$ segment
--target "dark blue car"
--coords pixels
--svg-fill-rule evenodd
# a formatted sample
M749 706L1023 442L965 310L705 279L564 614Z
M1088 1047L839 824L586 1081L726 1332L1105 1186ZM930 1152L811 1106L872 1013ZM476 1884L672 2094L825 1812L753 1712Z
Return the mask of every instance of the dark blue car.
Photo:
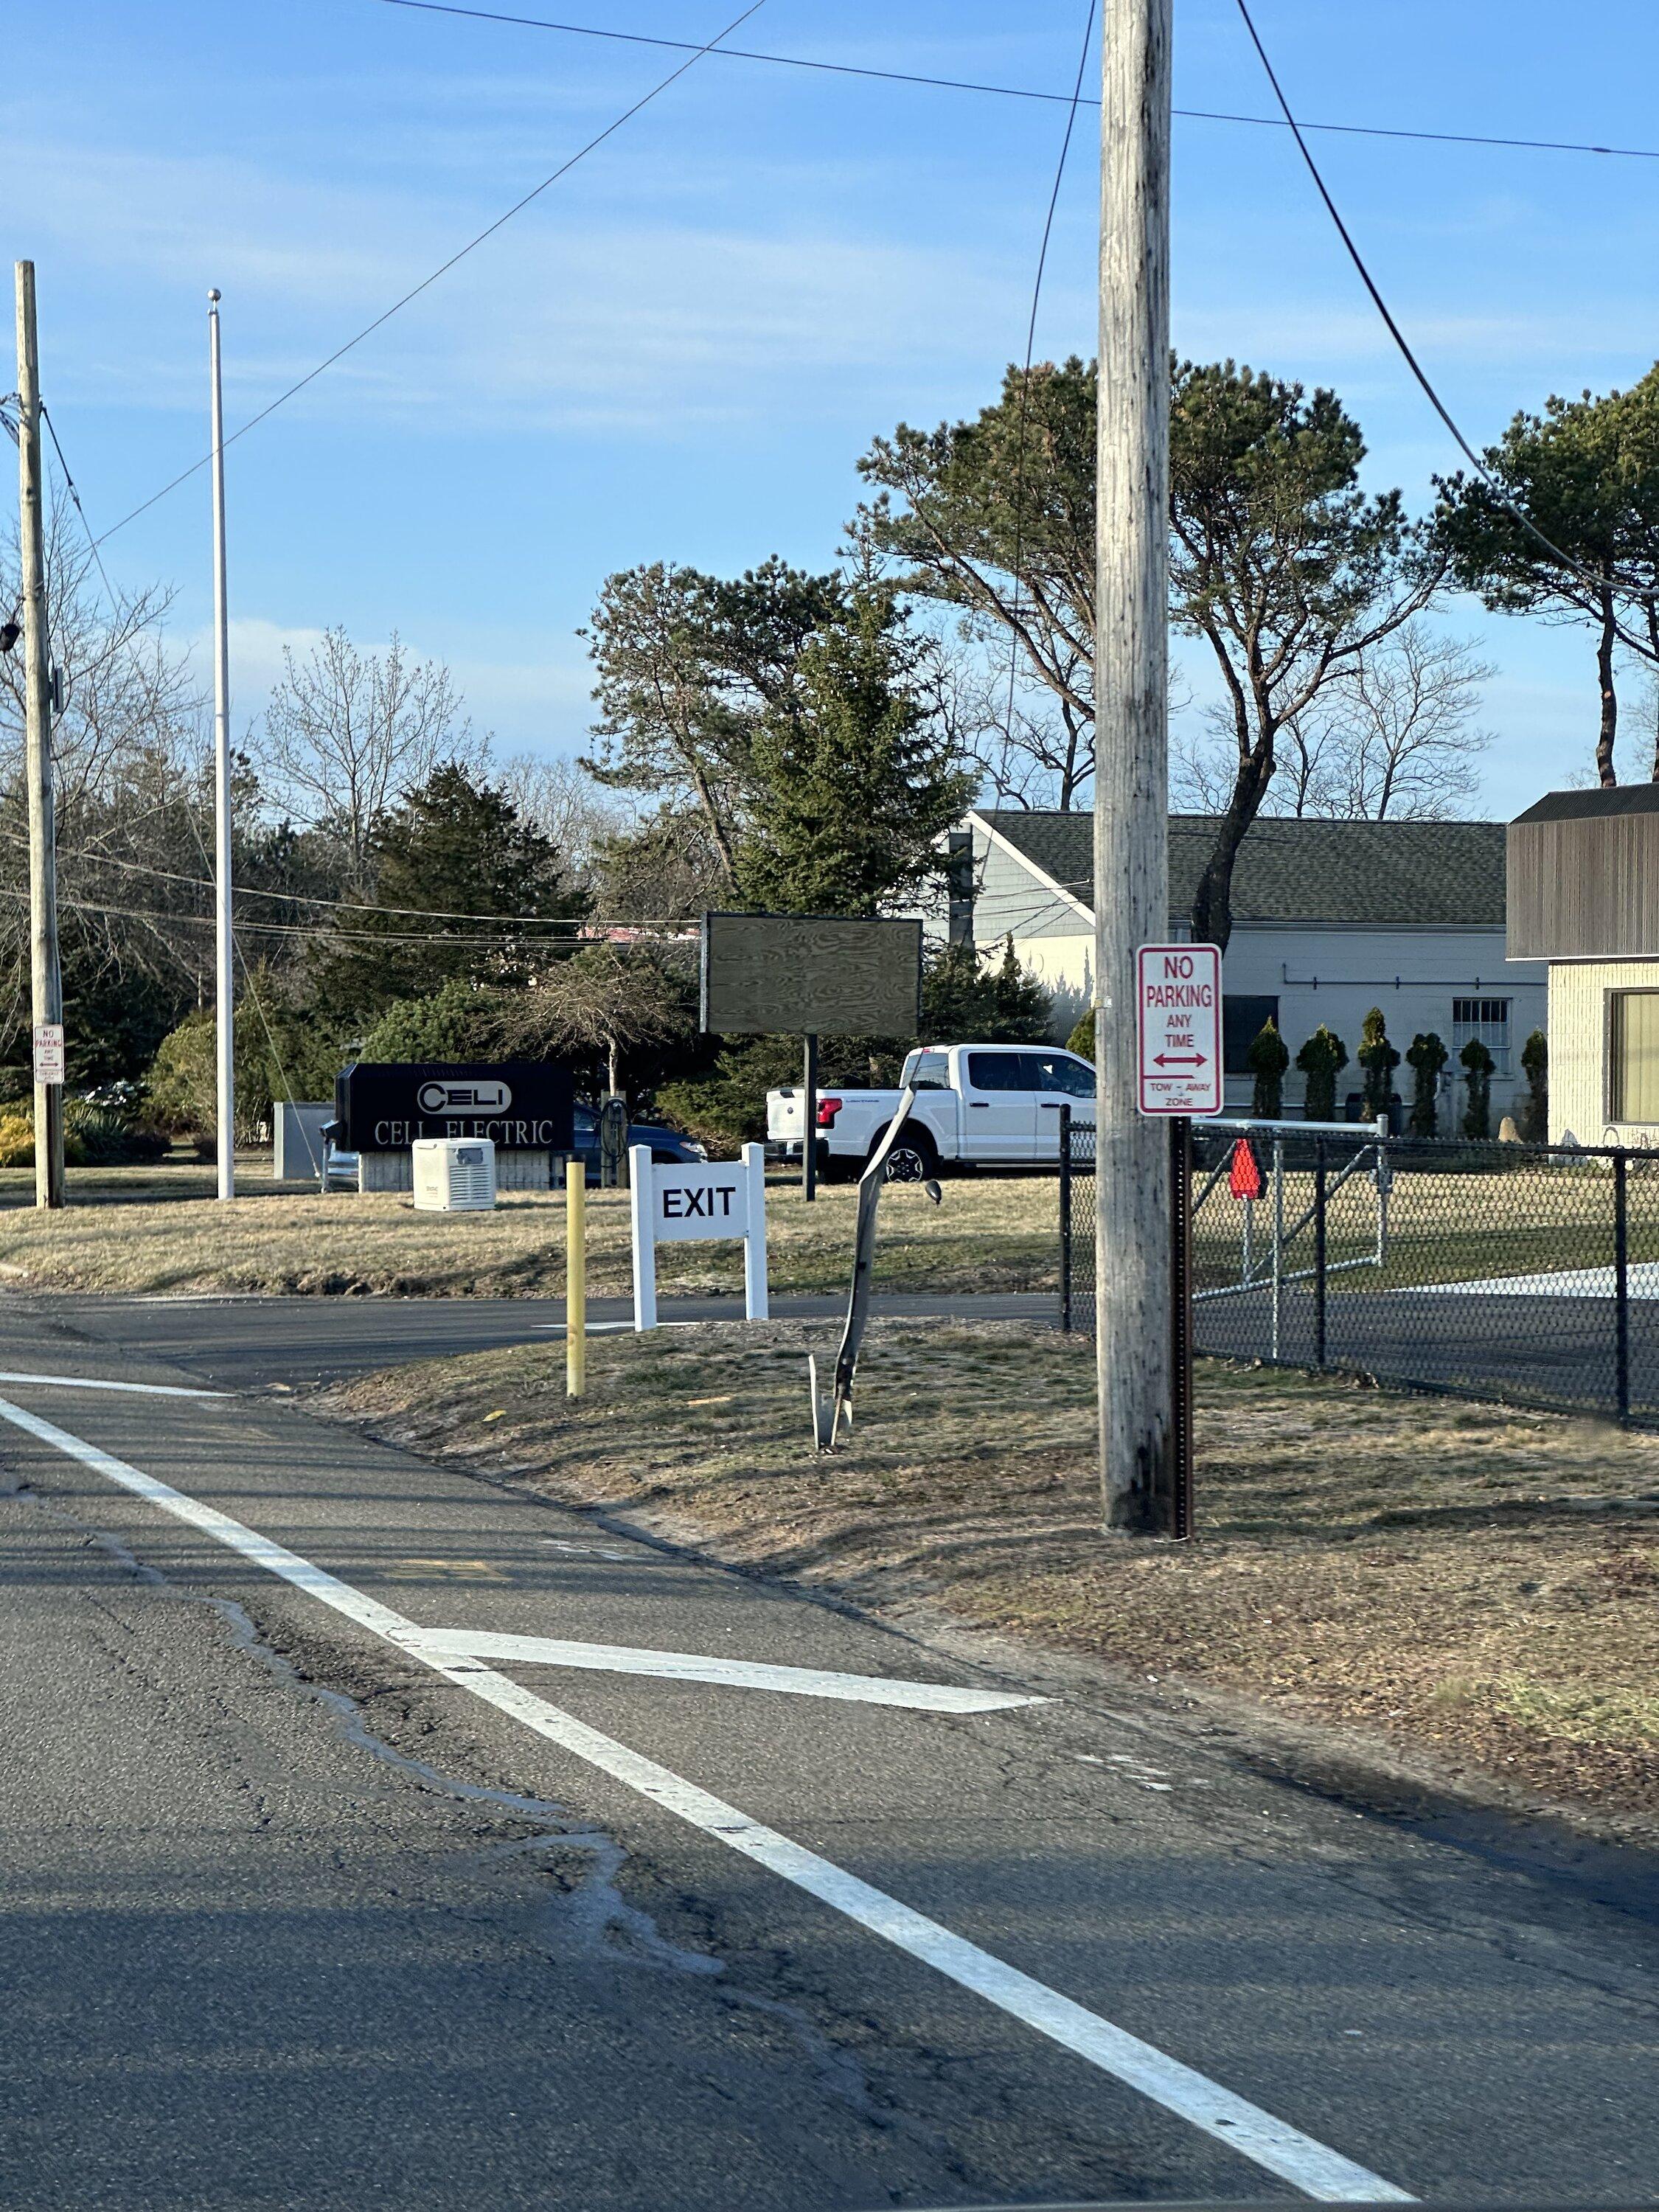
M695 1139L669 1127L629 1123L627 1133L627 1147L649 1146L654 1162L660 1164L697 1164L708 1159L706 1149ZM589 1170L595 1168L599 1158L598 1117L595 1109L578 1102L574 1107L574 1149Z

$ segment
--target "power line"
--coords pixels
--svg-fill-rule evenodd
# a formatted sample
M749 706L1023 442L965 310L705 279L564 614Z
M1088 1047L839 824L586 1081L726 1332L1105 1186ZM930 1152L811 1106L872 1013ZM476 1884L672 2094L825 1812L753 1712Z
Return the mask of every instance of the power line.
M1472 446L1436 390L1380 292L1334 199L1293 114L1244 0L1237 0L1240 15L1300 154L1357 272L1407 368L1462 455L1504 509L1568 573L1598 596L1616 592L1622 598L1635 596L1613 576L1600 576L1582 566L1547 536L1505 489ZM1653 658L1653 644L1636 637L1615 622L1616 632L1626 646L1650 659Z
M651 930L690 926L677 917L625 918L480 914L455 910L415 909L384 905L376 902L337 899L237 884L238 898L257 897L283 903L389 915L398 918L453 920L510 928L568 929L580 933L596 927ZM198 878L109 854L85 852L71 856L70 865L113 867L204 890L214 889L211 878ZM11 830L0 830L0 839L20 847L27 841ZM431 933L432 941L444 941L446 933Z
M712 40L690 52L688 59L659 81L541 181L310 371L283 392L222 442L224 448L234 443L309 386L515 217L668 88L725 38L766 5L766 0L753 0ZM100 534L101 544L207 465L213 455L205 454Z
M339 930L331 933L335 939L372 945L434 945L447 947L477 945L500 951L507 949L498 937L477 937L461 933L398 933L361 930ZM214 915L187 911L142 908L106 902L62 896L59 903L81 913L144 921L172 927L179 923L213 926ZM315 931L301 925L243 920L238 920L237 929L273 936L314 939ZM691 943L688 927L675 936L667 929L650 933L632 925L604 924L599 928L629 927L634 941ZM27 891L0 885L0 897L27 903Z
M720 46L716 57L861 79L1004 97L1053 105L1098 106L1098 100L1086 96L1073 104L1071 94L1039 88L910 72ZM1580 142L1543 141L1527 137L1310 121L1301 127L1326 133L1511 149L1579 153L1613 157L1659 160L1659 150ZM378 4L594 40L684 52L703 52L690 41L447 3L447 0L378 0ZM1286 128L1284 118L1176 107L1171 112L1179 118L1278 129Z
M590 918L520 915L482 915L458 910L413 909L384 905L373 900L337 899L237 884L237 896L328 908L389 915L400 918L454 920L512 927L567 927L579 930L590 926ZM200 878L109 854L85 853L75 857L88 866L112 866L200 889L213 889L211 878ZM672 921L674 917L614 920L604 926L653 927ZM15 833L0 830L0 836L16 845L26 842Z

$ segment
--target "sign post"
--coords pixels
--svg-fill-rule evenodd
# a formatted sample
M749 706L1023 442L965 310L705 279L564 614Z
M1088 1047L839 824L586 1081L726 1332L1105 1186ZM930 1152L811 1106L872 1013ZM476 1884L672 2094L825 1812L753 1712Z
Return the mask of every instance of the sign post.
M1165 1531L1179 1540L1191 1537L1194 1522L1191 1151L1191 1117L1218 1115L1224 1106L1220 951L1212 944L1142 945L1137 953L1136 1024L1139 1110L1143 1116L1168 1118L1171 1147L1171 1346L1173 1380L1173 1495L1169 1500Z
M745 1317L752 1321L769 1318L765 1240L763 1145L744 1145L739 1162L702 1164L654 1164L648 1146L632 1147L629 1155L635 1332L643 1332L657 1326L655 1252L659 1243L740 1239L744 1243Z
M567 1395L578 1398L586 1392L586 1317L585 1219L586 1168L581 1160L572 1160L567 1166L565 1189L567 1230L566 1308Z

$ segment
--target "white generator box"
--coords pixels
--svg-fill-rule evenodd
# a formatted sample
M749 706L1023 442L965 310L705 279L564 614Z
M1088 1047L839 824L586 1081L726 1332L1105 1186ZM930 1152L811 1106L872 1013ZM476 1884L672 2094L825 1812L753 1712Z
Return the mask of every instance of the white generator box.
M496 1203L495 1148L493 1140L483 1139L417 1139L411 1144L413 1205L416 1211L490 1210Z

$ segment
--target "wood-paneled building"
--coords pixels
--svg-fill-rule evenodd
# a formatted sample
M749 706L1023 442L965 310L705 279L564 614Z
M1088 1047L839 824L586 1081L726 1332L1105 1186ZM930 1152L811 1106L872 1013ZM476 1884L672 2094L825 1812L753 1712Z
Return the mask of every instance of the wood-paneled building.
M1548 794L1510 825L1507 854L1508 955L1510 959L1547 961L1551 1140L1659 1146L1659 787L1652 783Z

